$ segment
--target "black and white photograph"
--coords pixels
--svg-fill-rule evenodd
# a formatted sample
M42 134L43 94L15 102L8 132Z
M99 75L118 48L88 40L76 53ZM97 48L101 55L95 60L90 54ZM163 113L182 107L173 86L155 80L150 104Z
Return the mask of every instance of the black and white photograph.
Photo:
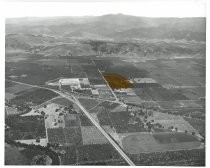
M17 166L30 165L37 166L41 165L98 166L195 166L206 166L206 55L206 2L197 0L179 1L105 1L60 1L39 1L22 2L15 1L4 3L4 24L5 32L3 36L5 40L4 47L5 51L1 53L4 74L2 80L3 85L2 102L2 134L3 154L2 158L4 166L13 165Z

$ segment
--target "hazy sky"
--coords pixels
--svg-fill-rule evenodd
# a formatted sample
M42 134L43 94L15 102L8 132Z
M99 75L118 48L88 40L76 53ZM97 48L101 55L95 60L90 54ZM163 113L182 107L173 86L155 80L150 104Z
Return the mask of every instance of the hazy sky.
M205 16L205 4L200 1L196 1L190 0L192 1L163 1L159 2L151 1L140 1L142 2L137 1L131 2L127 1L117 2L62 2L58 3L54 2L15 2L5 3L4 9L4 13L6 17L28 17L33 16L37 17L52 16L74 16L95 15L114 14L119 13L138 16L157 17L201 17Z

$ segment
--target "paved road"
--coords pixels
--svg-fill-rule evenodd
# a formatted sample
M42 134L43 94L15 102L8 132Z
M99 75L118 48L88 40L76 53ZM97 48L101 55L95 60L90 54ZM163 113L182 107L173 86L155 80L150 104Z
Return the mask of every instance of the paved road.
M91 121L99 130L106 138L119 153L129 165L134 166L135 166L135 165L125 153L119 146L108 134L97 122L81 104L73 95L68 94L61 92L57 90L52 89L45 87L43 87L35 85L27 84L20 82L13 81L11 80L7 80L15 83L17 83L22 84L34 87L46 89L50 90L71 101L72 101L77 104L84 113Z
M119 100L113 91L111 87L110 87L108 83L99 69L98 70L99 72L106 83L106 84L113 95L115 98L117 103L118 101L119 103Z

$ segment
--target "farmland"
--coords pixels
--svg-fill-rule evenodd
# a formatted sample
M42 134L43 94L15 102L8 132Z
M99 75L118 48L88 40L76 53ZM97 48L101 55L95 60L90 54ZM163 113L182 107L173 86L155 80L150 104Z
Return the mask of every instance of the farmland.
M13 165L129 165L133 161L135 165L144 166L205 166L205 153L206 139L205 130L206 108L206 65L205 52L206 48L205 39L206 18L155 18L132 16L121 14L108 14L103 16L32 18L6 19L5 52L5 164Z
M199 148L200 144L200 143L196 138L191 136L192 135L187 135L184 133L162 133L152 134L154 135L149 134L141 133L143 134L138 134L130 135L124 138L122 142L124 147L125 151L131 154L137 154L147 152L158 152L162 151L179 150L195 148Z
M112 160L121 160L121 158L114 148L109 144L98 144L96 145L86 145L79 148L78 147L79 157L79 163L82 164L91 163L104 162L104 165L107 161Z
M205 136L205 122L206 121L202 120L191 118L184 117L184 119L190 123L204 138Z
M100 103L100 102L94 99L88 99L80 98L78 99L83 106L88 110L94 107L98 104Z
M34 116L22 117L14 115L13 115L6 117L6 125L10 126L8 127L10 128L6 130L5 135L8 139L16 140L23 139L33 139L46 137L45 129L44 120L43 116Z
M80 128L64 128L66 129L60 128L52 128L54 129L49 129L47 130L49 139L49 143L53 145L59 144L63 146L68 146L77 145L82 142L81 132Z
M142 165L152 166L156 165L160 166L164 166L168 165L172 166L179 165L204 166L205 164L205 159L204 161L205 155L205 150L203 149L193 149L191 150L186 150L174 151L158 152L148 153L134 154L129 156L133 159L132 160L137 164L135 165L144 166Z
M57 75L40 80L31 84L46 85L45 81L56 80L60 77L88 77L90 84L90 89L97 89L99 94L93 98L92 90L74 90L74 94L83 106L90 112L92 116L119 145L134 160L135 164L155 164L147 161L151 157L156 158L153 153L161 152L162 154L159 159L158 164L160 165L164 164L162 155L168 151L172 157L179 155L185 155L179 151L189 151L200 147L200 142L194 137L199 134L205 138L204 124L196 120L182 118L182 116L190 116L195 119L199 117L205 117L205 103L201 98L205 97L205 86L200 86L194 81L189 81L196 86L191 87L187 80L187 76L179 76L176 67L183 68L186 72L186 67L176 60L149 60L145 62L128 63L117 58L97 58L85 59L81 61L77 58L72 58L68 60L68 67L63 71L68 71L69 75L64 74L68 72L62 72L57 69ZM16 84L7 81L6 91L9 102L8 109L11 115L23 114L23 118L28 115L34 113L33 107L37 107L38 112L35 116L43 117L40 112L43 111L46 118L36 124L43 125L47 130L47 136L49 144L61 155L61 161L63 165L89 165L94 164L107 165L111 165L123 163L122 159L110 145L106 138L102 135L88 118L83 114L78 106L72 102L67 100L48 90L31 88L20 84ZM115 84L109 82L109 79L105 77L105 79L113 90L115 95L123 102L130 105L129 107L123 106L118 102L111 102L114 98L113 94L108 87L98 69L104 74L116 73L125 76L125 82L132 81L131 87L123 89L124 83L117 92ZM22 140L26 139L46 138L46 133L44 128L43 133L29 130L25 131L22 127L18 129L11 128L6 131L6 137L13 139ZM67 65L64 60L44 59L46 69L61 67ZM192 69L197 72L196 81L202 72L201 68L195 66L195 61L191 60L187 72ZM150 79L158 83L137 83L134 79ZM21 77L21 81L29 83L28 75L25 77ZM9 74L17 76L14 80L19 81L22 74ZM41 61L35 61L33 66L41 66ZM194 163L199 165L204 163L200 158ZM204 154L197 151L192 156L199 154L199 158ZM124 67L128 67L128 73L124 72ZM171 129L172 126L178 130L178 133ZM187 161L180 161L181 166L185 162L189 165ZM136 159L139 153L144 155ZM72 88L65 86L70 92ZM148 115L151 110L152 108L152 115ZM61 89L67 90L62 85ZM103 151L106 145L107 151ZM151 129L149 124L153 124ZM191 136L194 131L195 136ZM143 156L145 161L141 161Z

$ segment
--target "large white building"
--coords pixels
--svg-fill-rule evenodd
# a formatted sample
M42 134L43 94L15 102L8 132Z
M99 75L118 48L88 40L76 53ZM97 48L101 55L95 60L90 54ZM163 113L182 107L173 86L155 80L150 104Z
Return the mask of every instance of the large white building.
M134 78L134 80L133 78L134 82L139 83L157 83L154 79L150 78Z
M59 81L59 85L68 85L73 88L78 89L80 89L81 88L79 79L77 78L67 78L65 79L60 79Z

